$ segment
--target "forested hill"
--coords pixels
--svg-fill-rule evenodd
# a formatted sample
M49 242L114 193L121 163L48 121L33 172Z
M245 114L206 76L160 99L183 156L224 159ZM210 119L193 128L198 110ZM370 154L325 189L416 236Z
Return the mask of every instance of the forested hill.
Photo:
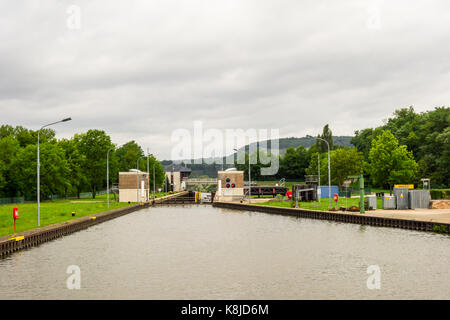
M307 149L316 143L316 137L303 137L299 138L297 137L290 137L288 138L279 138L279 145L280 155L284 155L287 148L291 147L296 148L299 146L303 146ZM351 136L333 136L333 144L337 146L348 147L352 147L351 141L353 137ZM271 142L269 139L267 143L268 148L270 148ZM248 149L248 144L242 148Z
M280 155L284 155L287 149L291 147L296 148L300 146L303 146L308 149L317 142L315 137L300 137L302 138L294 137L289 137L287 138L279 138L279 145ZM348 147L353 147L351 140L354 138L351 136L333 136L333 145L337 146ZM267 140L264 145L260 145L260 149L265 149L266 147L270 149L272 140ZM162 163L164 165L168 165L172 163L172 160L163 160ZM238 150L244 149L248 150L249 146L250 145L246 145ZM187 159L181 162L191 163L194 161ZM234 154L232 154L227 156L227 158L230 157L234 158ZM257 143L253 143L251 145L253 146Z
M208 163L212 163L211 159L204 159L202 164L193 164L193 160L181 161L184 163L188 163L189 168L191 168L192 172L191 177L196 177L200 176L207 175L211 177L216 177L217 171L221 169L221 165L217 164L206 164ZM291 147L296 148L303 145L307 149L314 145L316 140L315 137L290 137L288 138L279 138L279 150L281 157L285 154L287 149ZM354 138L350 136L333 136L333 144L336 146L340 146L344 147L349 146L353 146L350 141ZM264 146L260 146L260 150L264 150L266 146L269 150L271 145L271 140L268 140ZM173 162L170 160L165 160L161 162L163 166L167 166ZM234 163L235 153L232 154L227 156L227 158L231 158ZM248 150L248 145L242 147L241 150L244 149ZM225 163L224 168L234 166L232 165L226 165ZM227 163L228 159L223 162Z

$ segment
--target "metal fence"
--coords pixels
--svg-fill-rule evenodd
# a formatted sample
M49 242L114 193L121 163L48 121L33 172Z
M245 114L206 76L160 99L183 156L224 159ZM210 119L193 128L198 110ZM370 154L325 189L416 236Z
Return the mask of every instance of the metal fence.
M0 198L0 205L15 204L22 204L26 202L36 202L36 197L31 197L27 198L23 197L6 197L4 198ZM51 195L45 198L42 198L42 201L66 199L66 195ZM92 197L92 192L82 192L84 193L80 193L80 198L85 198ZM107 191L106 190L96 191L96 195L103 195L107 193ZM75 199L78 197L75 195L71 195L67 197L69 198L67 199Z
M5 198L0 198L0 205L13 204L21 204L25 202L25 201L24 197L9 197Z

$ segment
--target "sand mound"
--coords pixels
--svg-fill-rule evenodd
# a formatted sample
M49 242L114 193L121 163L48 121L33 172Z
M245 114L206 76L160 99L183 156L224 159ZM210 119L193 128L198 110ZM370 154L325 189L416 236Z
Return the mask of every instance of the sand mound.
M435 200L437 201L432 201L432 208L435 209L450 209L450 200Z

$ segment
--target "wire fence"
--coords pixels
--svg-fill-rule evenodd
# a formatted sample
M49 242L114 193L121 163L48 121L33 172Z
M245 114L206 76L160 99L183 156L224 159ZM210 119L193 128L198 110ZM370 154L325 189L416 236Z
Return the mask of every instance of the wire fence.
M0 198L0 205L17 204L22 204L26 202L36 202L36 198L35 197L27 198L29 197L26 198L22 196L23 197L8 197ZM60 195L54 194L56 195L50 195L47 197L42 199L42 201L48 201L66 199L65 195ZM93 193L91 192L82 192L84 193L80 193L80 198L85 198L92 197ZM107 191L106 190L96 191L96 195L103 195L107 193ZM68 199L75 199L79 197L76 195L70 195L66 198Z
M0 205L13 204L21 204L25 202L25 198L23 197L8 197L4 198L0 198Z

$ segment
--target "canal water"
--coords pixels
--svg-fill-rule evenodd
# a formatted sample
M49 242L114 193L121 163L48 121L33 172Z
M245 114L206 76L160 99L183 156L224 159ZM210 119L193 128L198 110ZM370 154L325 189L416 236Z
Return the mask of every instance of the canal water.
M431 233L341 223L215 208L208 206L189 205L149 208L100 224L88 229L14 254L0 261L0 299L273 299L410 299L450 298L450 237ZM80 289L68 290L66 269L72 265L80 267ZM368 289L367 278L376 275L366 273L369 266L380 270L380 289Z

